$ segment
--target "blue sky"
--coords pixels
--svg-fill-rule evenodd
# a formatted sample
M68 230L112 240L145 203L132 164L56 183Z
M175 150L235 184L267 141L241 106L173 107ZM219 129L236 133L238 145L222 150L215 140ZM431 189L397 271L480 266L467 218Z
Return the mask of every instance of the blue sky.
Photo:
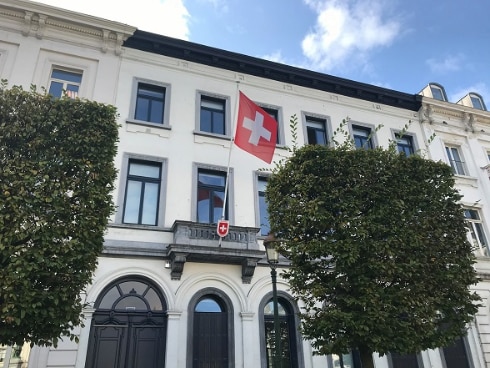
M248 55L258 57L408 93L417 93L430 82L436 82L444 86L450 102L456 102L468 92L478 92L490 110L490 103L490 0L470 0L466 2L451 0L438 1L426 0L186 0L40 0L40 2L129 24L145 30Z

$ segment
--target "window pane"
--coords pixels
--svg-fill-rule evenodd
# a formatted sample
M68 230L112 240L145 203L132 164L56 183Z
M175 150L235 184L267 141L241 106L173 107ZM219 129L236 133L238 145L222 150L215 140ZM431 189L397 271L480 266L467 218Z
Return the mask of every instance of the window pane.
M274 304L272 300L268 302L264 308L264 315L273 315L274 313ZM286 311L284 307L281 303L282 302L278 301L278 315L283 316L287 315L286 314Z
M162 101L152 101L150 115L150 121L156 123L162 123L163 121L163 111L164 105Z
M431 90L433 98L438 100L443 101L445 100L443 94L442 90L440 88L433 86L431 86Z
M149 289L147 293L144 295L146 299L149 304L152 311L163 311L163 307L160 299L158 295L155 290L151 289Z
M147 121L148 117L149 104L149 100L141 98L138 98L136 102L135 119L145 121Z
M200 116L200 130L206 132L212 132L212 127L211 129L212 123L212 114L210 111L201 109Z
M224 121L224 113L220 112L215 112L214 114L213 112L212 125L212 132L216 134L223 134L225 133L224 126L225 126Z
M165 92L165 88L163 87L153 86L139 83L138 88L138 95L143 97L147 97L152 99L164 101Z
M203 97L201 100L201 107L214 110L223 111L224 109L224 102L220 100L216 100L205 98Z
M145 183L145 187L143 203L142 216L141 223L149 225L156 225L157 221L158 195L159 196L159 183Z
M113 304L121 295L119 291L115 285L114 287L109 290L104 296L99 306L100 309L112 309Z
M209 298L206 298L199 301L195 308L195 312L199 312L216 313L222 312L222 309L220 305L213 299Z
M128 181L126 191L126 199L124 212L124 216L123 223L131 223L136 224L138 223L140 202L142 183L134 181Z
M77 84L81 83L82 75L82 74L74 72L70 72L65 70L53 69L52 74L52 78L54 79L58 79L70 82L79 83Z
M50 85L49 91L48 93L55 97L59 97L58 98L62 96L63 84L59 82L52 81Z
M127 296L120 300L117 304L114 309L119 310L130 311L134 310L135 311L144 311L148 310L148 308L146 304L140 297L134 296Z
M480 99L481 98L479 98L475 96L471 96L471 99L473 107L477 109L484 110L483 105Z
M159 179L160 175L160 166L154 165L143 164L132 162L130 164L129 174L132 175L152 178Z
M224 187L225 183L225 176L221 174L215 174L207 172L202 172L202 170L199 174L199 181L201 184Z
M128 282L123 282L119 284L121 290L123 294L136 294L141 295L145 292L148 287L147 285L141 282L137 281L126 281Z
M265 197L262 193L262 195L259 195L259 205L260 227L261 229L260 234L263 235L268 235L270 232L270 226L268 216L268 208L267 203L265 199Z

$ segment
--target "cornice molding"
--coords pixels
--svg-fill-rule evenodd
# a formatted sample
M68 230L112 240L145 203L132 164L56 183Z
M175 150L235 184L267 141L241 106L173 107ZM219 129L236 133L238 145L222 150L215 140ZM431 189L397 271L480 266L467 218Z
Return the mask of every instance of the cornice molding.
M282 82L286 84L295 85L372 102L376 104L382 104L412 111L419 111L421 104L421 96L396 91L376 86L353 81L333 76L249 56L194 43L148 32L138 30L123 43L124 47L191 62L217 68Z
M19 31L23 36L28 37L33 36L39 39L48 38L62 39L66 41L70 41L74 39L81 44L96 45L103 53L113 50L116 55L121 54L123 42L137 29L124 24L73 12L62 9L24 0L3 0L0 6L0 19L4 18L0 23L4 28L8 24Z

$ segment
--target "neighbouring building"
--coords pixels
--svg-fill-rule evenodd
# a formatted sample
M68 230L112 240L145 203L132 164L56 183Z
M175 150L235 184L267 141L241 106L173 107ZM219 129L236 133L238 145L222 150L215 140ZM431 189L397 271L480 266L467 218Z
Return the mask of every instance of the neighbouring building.
M267 210L263 195L270 166L231 145L239 89L279 121L275 161L288 156L287 146L294 143L289 124L291 116L299 118L298 144L326 144L342 121L348 118L348 129L358 146L373 147L397 141L398 149L410 155L420 151L432 159L445 161L453 167L468 219L468 239L475 243L481 282L475 287L484 302L467 335L450 347L407 356L396 355L373 356L377 368L484 368L490 365L490 262L488 245L490 210L490 116L480 95L472 92L456 103L448 102L443 86L433 83L417 94L408 94L141 31L133 27L24 0L4 0L0 5L0 77L12 85L43 87L55 96L66 94L115 105L119 110L120 140L116 162L119 172L114 198L117 210L110 222L96 275L82 297L87 304L85 326L75 330L80 342L63 341L56 347L0 347L0 368L13 367L45 368L160 367L270 367L270 343L273 310L270 272L262 242L268 233ZM321 368L360 367L355 352L341 356L313 356L310 343L300 338L296 314L301 308L290 293L286 281L279 277L278 284L284 367ZM216 223L224 208L230 223L230 234L220 243L216 234ZM224 195L229 161L228 195ZM398 135L409 121L408 134ZM288 266L284 259L278 269Z

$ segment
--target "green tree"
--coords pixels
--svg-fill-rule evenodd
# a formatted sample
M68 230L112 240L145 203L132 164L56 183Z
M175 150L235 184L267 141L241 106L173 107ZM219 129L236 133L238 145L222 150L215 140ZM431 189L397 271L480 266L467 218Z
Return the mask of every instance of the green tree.
M73 339L72 328L82 323L82 302L80 294L91 280L103 242L103 236L109 216L114 209L111 196L116 173L113 162L118 134L115 108L86 100L63 98L55 99L48 95L15 87L7 89L3 80L0 90L0 344L21 344L25 341L43 345L56 344L59 337L68 336Z
M358 349L364 368L373 367L372 353L411 353L447 345L465 333L466 326L476 313L479 297L468 288L477 282L472 249L467 239L463 211L459 201L461 197L455 189L453 175L449 166L414 155L407 157L394 149L353 150L348 143L334 148L312 145L293 150L291 157L276 167L266 189L271 231L283 240L277 247L291 262L291 268L284 272L294 294L305 303L301 327L303 335L311 340L317 354L339 354Z

